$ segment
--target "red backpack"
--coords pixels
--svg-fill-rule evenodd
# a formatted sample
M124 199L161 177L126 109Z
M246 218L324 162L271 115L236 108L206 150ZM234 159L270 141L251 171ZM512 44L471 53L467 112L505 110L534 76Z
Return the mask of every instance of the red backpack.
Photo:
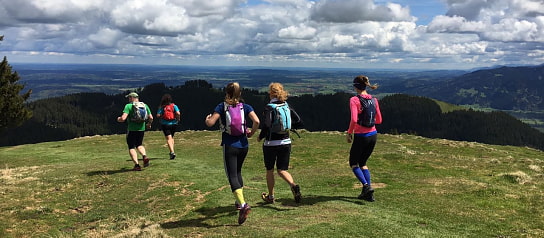
M170 104L165 106L163 109L162 119L170 121L175 119L174 108L174 104L172 103Z

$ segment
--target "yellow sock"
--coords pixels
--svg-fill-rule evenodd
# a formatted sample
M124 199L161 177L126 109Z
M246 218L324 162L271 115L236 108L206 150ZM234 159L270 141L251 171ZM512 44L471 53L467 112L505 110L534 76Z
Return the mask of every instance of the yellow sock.
M238 188L240 189L236 189L233 193L236 199L241 205L245 204L245 202L243 194L243 188Z

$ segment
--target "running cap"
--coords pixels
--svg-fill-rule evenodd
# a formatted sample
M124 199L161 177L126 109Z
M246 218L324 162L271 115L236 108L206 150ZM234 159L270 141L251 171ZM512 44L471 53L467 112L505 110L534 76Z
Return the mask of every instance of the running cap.
M133 92L129 93L129 94L124 97L128 97L127 98L129 97L138 98L139 96L136 92Z

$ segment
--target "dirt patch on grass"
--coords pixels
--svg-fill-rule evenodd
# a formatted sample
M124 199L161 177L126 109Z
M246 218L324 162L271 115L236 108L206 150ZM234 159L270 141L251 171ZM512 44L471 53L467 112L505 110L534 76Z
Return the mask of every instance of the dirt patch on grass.
M532 177L527 174L521 171L517 171L515 172L498 174L498 176L503 178L513 183L521 184L525 184L532 181Z
M475 142L459 141L450 140L444 139L434 139L432 140L428 140L428 143L436 144L444 146L452 147L457 148L467 148L465 147L472 148L481 148L490 151L497 151L497 149L493 148L488 145L480 143Z
M529 169L530 169L536 172L541 172L542 170L542 168L540 166L536 165L529 165Z
M116 227L120 226L124 228L119 232L115 232L107 229L102 229L107 225L102 225L96 229L89 230L86 235L86 237L95 238L109 237L118 238L130 238L134 237L149 238L169 238L172 236L168 236L160 226L160 224L152 224L148 222L145 218L130 218L119 221L115 221Z
M432 185L431 192L435 194L447 194L451 193L457 190L452 190L452 188L457 187L467 187L474 188L475 190L487 188L488 184L460 178L448 177L450 178L431 178L423 180L422 182ZM428 191L423 191L426 192Z
M42 167L38 166L32 166L30 167L24 167L10 168L6 167L6 168L0 170L1 174L1 178L4 185L19 185L17 184L25 183L31 181L35 181L39 179L36 177L32 177L31 175L38 173L43 171L43 165Z

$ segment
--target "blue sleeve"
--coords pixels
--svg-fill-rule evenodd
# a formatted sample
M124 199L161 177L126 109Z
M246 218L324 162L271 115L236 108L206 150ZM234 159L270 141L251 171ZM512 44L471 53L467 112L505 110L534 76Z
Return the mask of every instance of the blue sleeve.
M157 110L157 114L158 114L162 115L163 113L163 108L161 107Z
M249 114L249 113L254 111L253 107L251 105L243 103L245 104L243 104L244 108L244 112L247 114Z
M215 107L214 112L216 112L220 114L224 113L223 112L224 104L223 102L221 103L220 103Z
M176 112L180 111L178 106L174 104L174 112Z

